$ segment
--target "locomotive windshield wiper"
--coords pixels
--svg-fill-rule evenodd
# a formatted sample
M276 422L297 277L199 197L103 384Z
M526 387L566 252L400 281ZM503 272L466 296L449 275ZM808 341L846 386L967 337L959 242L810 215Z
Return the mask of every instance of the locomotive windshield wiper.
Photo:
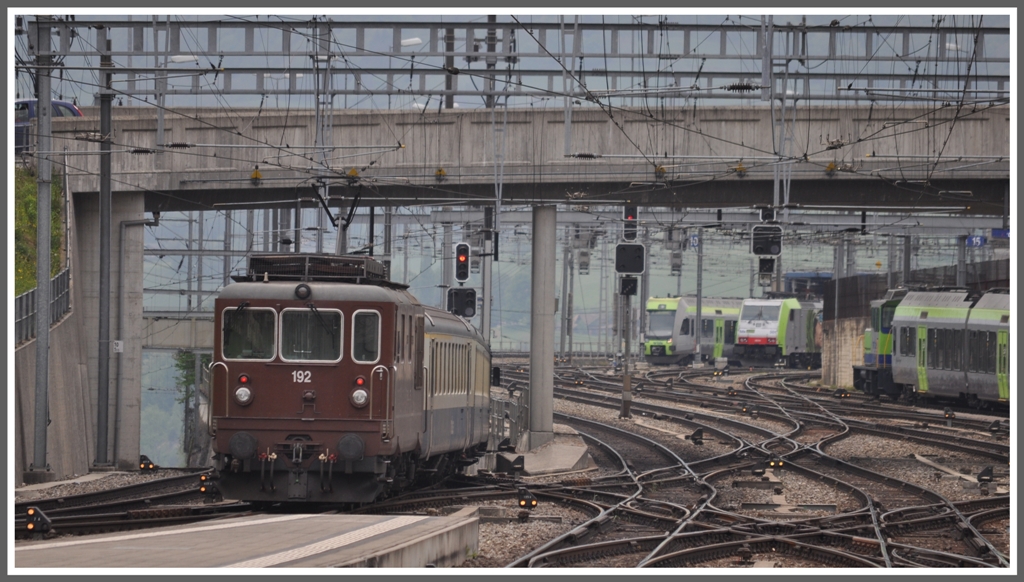
M250 305L250 301L244 301L238 305L236 309L236 313L241 313L244 309Z
M333 341L334 335L333 331L330 327L312 302L308 302L307 305L317 318L322 326L329 334Z

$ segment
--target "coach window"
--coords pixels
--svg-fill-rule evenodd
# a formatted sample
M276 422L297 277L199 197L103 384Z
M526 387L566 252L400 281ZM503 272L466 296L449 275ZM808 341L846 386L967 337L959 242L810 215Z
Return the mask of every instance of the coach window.
M403 313L400 317L400 325L396 325L395 332L395 338L394 349L396 362L401 362L403 357L404 334L405 326L405 316Z
M380 360L380 328L381 322L379 312L367 310L360 310L353 313L352 334L352 357L355 362L371 364Z
M283 311L281 317L281 359L287 361L313 361L336 362L341 360L342 314L339 310L331 310L308 308L290 308Z
M701 331L702 337L709 338L713 334L714 324L714 320L710 319L702 319L702 326Z
M269 361L274 359L276 354L275 343L277 313L272 309L247 307L245 303L238 307L228 307L223 311L222 346L223 357L228 360L248 360Z

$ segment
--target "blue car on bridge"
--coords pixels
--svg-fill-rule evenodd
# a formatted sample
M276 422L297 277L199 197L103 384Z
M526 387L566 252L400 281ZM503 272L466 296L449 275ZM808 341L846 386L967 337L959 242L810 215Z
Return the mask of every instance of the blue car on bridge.
M36 99L22 99L15 101L15 153L26 152L33 141L29 134L30 121L38 116ZM70 102L55 100L51 102L54 117L83 117L82 113L76 105Z

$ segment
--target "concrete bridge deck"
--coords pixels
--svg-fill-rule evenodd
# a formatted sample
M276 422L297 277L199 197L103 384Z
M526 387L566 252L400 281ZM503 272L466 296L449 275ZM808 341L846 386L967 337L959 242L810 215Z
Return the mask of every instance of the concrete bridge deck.
M798 107L789 157L774 155L775 130L768 107L705 107L657 111L576 107L570 123L571 143L566 157L564 111L560 109L512 109L507 112L502 200L509 204L566 202L588 205L632 203L678 207L728 207L772 203L776 164L790 166L792 181L789 202L802 205L893 206L968 206L968 212L1002 214L1009 181L1009 107L1001 106L961 111L957 117L955 107ZM329 168L323 166L315 149L316 114L309 110L180 109L166 113L164 144L157 144L157 117L153 108L114 107L113 190L145 193L145 211L200 210L218 208L315 206L317 179L330 184L330 205L347 207L357 195L361 206L486 203L495 197L495 133L490 110L393 111L335 110L329 142L344 148L328 151ZM71 189L77 192L98 191L99 143L82 140L98 134L99 108L85 108L86 117L53 119L54 150L68 148ZM505 112L498 110L493 118L500 129ZM262 179L251 179L257 166Z

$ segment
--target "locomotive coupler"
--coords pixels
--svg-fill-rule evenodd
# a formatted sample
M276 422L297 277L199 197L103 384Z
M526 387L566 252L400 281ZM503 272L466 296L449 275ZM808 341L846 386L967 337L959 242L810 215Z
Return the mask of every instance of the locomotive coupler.
M273 478L274 474L274 465L277 457L276 453L270 452L269 447L266 453L260 453L259 458L261 464L260 475L260 489L261 491L265 490L265 471L268 464L269 464L270 481L270 491L276 491Z
M330 452L327 451L319 456L320 464L320 487L322 492L327 492L334 491L331 482L334 464L337 460L337 454L326 454ZM325 487L324 474L324 465L327 464L327 478L326 485Z

